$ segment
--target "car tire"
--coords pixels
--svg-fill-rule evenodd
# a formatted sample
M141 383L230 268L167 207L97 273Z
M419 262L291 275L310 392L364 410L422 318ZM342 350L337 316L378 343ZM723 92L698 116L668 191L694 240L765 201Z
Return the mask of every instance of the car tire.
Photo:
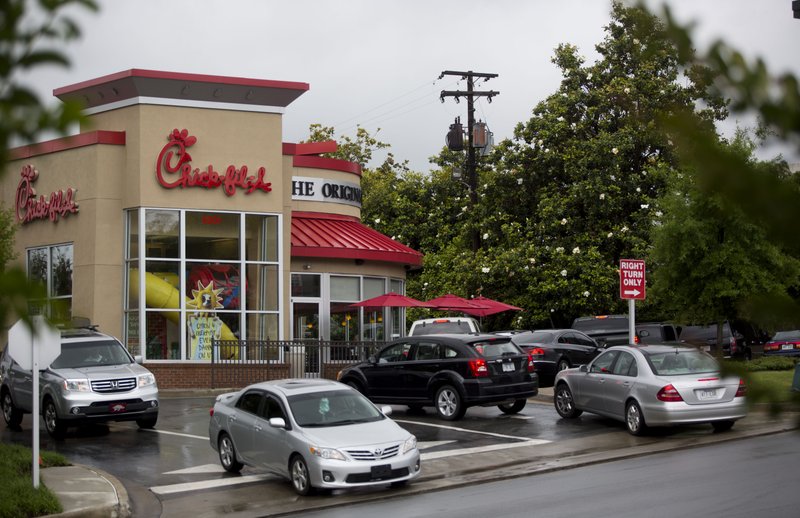
M466 409L461 394L455 386L449 385L443 385L437 389L435 396L435 405L437 413L443 420L453 421L461 419L465 415Z
M526 399L519 399L510 404L502 404L497 406L503 413L511 415L519 413L526 405L527 401Z
M728 431L734 426L734 420L725 420L723 421L716 421L711 423L714 429L714 433L720 433Z
M149 417L141 418L137 419L136 422L139 428L144 429L150 429L154 428L158 419L157 415L153 417Z
M51 398L47 397L43 402L42 415L46 429L49 435L55 439L62 439L66 434L67 427L63 419L59 418L55 404Z
M3 416L7 426L10 428L19 428L23 417L23 412L15 406L12 398L10 392L7 390L3 392L1 403Z
M625 421L626 427L629 433L635 436L641 436L647 434L647 427L640 405L635 401L631 401L626 405L625 416Z
M308 467L304 459L301 455L297 454L290 459L290 475L293 488L298 495L305 496L313 494L314 488L312 487Z
M219 459L222 466L227 472L234 473L239 473L243 467L242 463L238 461L235 447L231 438L226 432L220 435L218 442L218 448Z
M560 371L568 369L571 367L569 361L565 359L560 359L557 365L557 370Z
M576 408L571 390L567 384L562 382L556 388L554 394L554 405L559 415L563 418L571 419L579 417L583 411Z

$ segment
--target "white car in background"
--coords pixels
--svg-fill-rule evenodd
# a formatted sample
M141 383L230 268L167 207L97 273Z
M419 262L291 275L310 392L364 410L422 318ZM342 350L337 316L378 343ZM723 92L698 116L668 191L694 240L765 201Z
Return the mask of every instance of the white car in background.
M410 327L409 336L416 336L438 334L458 334L481 333L480 325L477 320L471 317L442 317L438 318L423 319L414 321Z

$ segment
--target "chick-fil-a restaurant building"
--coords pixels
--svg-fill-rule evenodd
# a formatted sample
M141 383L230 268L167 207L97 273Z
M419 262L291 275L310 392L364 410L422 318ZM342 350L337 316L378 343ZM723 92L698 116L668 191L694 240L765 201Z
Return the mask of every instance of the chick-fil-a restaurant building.
M14 211L18 225L14 247L30 278L41 281L47 288L46 298L32 302L37 310L62 320L84 316L103 331L115 335L157 375L160 387L177 388L205 385L204 370L189 367L211 362L211 340L384 340L404 333L404 312L399 308L357 308L351 304L391 291L403 293L407 270L422 265L421 254L361 223L360 164L319 156L336 150L336 142L287 143L282 140L282 117L291 103L310 89L307 83L203 75L132 69L54 90L57 99L82 101L87 119L79 134L12 149L11 160L0 181L3 206Z

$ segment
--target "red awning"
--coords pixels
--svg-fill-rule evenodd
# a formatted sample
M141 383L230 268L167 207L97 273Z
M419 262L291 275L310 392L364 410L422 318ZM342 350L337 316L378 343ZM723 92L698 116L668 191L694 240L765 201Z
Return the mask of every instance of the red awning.
M292 216L291 235L291 257L310 257L356 259L390 262L418 266L422 264L422 254L360 223L357 218L339 215L302 212L294 212Z

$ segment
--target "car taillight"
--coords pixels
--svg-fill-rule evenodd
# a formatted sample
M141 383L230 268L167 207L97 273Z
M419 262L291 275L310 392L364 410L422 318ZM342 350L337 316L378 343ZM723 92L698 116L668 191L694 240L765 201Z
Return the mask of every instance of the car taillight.
M739 384L739 386L735 395L735 397L745 397L747 389L744 380L740 379Z
M214 408L212 408L214 407L210 408L209 413L210 417L213 417L214 413Z
M672 384L666 386L661 388L657 394L657 399L661 401L670 402L678 402L683 400L679 393Z
M533 356L531 351L528 355L527 372L532 373L535 371L535 366ZM543 355L543 350L542 353Z
M776 343L768 343L763 346L763 350L766 351L771 351L778 350L778 344Z
M738 350L737 344L736 340L734 336L730 336L730 350L731 354L735 354Z
M488 377L489 374L485 359L471 359L469 362L469 366L473 376L476 377Z
M543 358L545 354L545 353L544 349L536 347L529 350L529 356L531 356L535 358Z

